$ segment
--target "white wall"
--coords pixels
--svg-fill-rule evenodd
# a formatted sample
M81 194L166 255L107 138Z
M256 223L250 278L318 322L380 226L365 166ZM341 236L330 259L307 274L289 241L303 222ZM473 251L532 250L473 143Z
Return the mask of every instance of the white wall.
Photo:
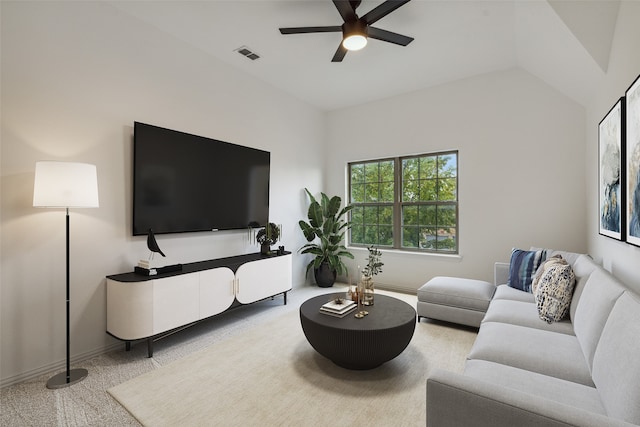
M640 2L624 1L620 7L605 83L598 89L596 97L587 107L586 135L587 203L588 222L587 226L588 246L589 253L615 275L628 285L640 292L640 248L599 235L598 182L598 124L613 105L617 101L640 73L640 26L637 21L640 16Z
M453 149L459 150L459 258L388 252L383 253L384 271L375 281L386 286L414 290L436 275L466 277L492 281L494 261L508 261L511 247L527 248L534 246L586 252L585 215L584 108L519 68L492 73L352 108L331 112L328 118L328 156L326 162L326 188L329 193L344 195L346 184L345 169L347 162L390 156L434 152ZM363 265L367 250L354 250L353 272L357 264Z
M516 69L493 73L357 107L331 112L326 122L324 114L284 94L107 5L96 2L1 2L1 68L2 149L0 328L0 385L61 366L64 356L64 211L32 208L34 162L46 159L92 162L98 166L101 208L72 211L72 354L78 358L95 353L116 342L105 335L105 275L129 271L138 259L147 255L144 238L131 236L131 178L132 122L136 120L272 151L271 217L284 225L284 245L295 250L303 244L296 223L307 211L302 187L345 195L345 162L395 155L454 149L460 150L460 258L384 253L385 270L376 281L412 291L434 275L451 275L491 280L494 260L507 261L511 247L543 246L590 253L623 280L640 288L640 249L597 235L597 123L640 71L638 2L622 2L606 83L586 110L526 72ZM184 262L254 251L242 232L157 237L164 251ZM295 256L294 283L303 283L305 261ZM355 250L357 258L350 266L364 263L365 251Z
M0 380L5 384L61 366L65 357L64 236L64 210L32 208L34 169L36 160L80 161L97 164L100 199L100 209L71 210L72 330L71 352L75 358L91 355L117 342L106 335L106 307L105 275L130 271L138 260L148 255L144 237L131 237L132 122L139 121L271 151L272 157L270 204L271 219L284 225L284 246L295 251L304 243L296 222L307 212L303 186L320 189L325 121L325 114L266 85L108 5L96 2L1 2L2 82L2 192L1 196L2 234ZM257 251L257 246L249 243L245 232L221 232L217 234L196 233L157 237L163 251L181 263ZM304 283L304 260L297 255L294 259L294 285Z

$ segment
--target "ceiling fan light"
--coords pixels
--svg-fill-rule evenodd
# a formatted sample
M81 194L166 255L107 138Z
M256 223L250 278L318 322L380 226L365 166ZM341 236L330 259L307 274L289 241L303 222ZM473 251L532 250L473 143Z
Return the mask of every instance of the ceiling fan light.
M367 43L367 38L364 36L359 34L356 34L345 37L342 44L345 49L352 51L356 51L361 49L365 47Z

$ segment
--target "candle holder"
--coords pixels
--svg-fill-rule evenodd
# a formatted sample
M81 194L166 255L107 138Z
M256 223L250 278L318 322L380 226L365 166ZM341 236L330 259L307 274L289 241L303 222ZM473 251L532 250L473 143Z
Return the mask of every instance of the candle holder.
M357 302L358 306L357 308L357 312L354 316L359 319L363 318L370 313L367 311L363 309L364 293L364 289L362 285L362 283L359 283L357 287L356 294L357 292Z

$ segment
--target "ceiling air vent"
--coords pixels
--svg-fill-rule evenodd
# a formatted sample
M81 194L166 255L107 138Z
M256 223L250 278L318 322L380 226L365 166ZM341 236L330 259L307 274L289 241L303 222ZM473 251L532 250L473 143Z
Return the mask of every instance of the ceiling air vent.
M236 51L242 55L252 60L256 60L260 58L260 56L256 53L251 50L246 46L241 46L234 51Z

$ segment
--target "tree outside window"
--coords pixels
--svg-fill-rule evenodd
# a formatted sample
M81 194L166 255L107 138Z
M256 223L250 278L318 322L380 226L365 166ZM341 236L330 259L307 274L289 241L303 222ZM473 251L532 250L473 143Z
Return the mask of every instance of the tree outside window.
M349 179L350 203L355 207L351 212L352 227L349 241L352 246L374 246L415 251L458 253L458 180L457 151L447 152L349 163Z

